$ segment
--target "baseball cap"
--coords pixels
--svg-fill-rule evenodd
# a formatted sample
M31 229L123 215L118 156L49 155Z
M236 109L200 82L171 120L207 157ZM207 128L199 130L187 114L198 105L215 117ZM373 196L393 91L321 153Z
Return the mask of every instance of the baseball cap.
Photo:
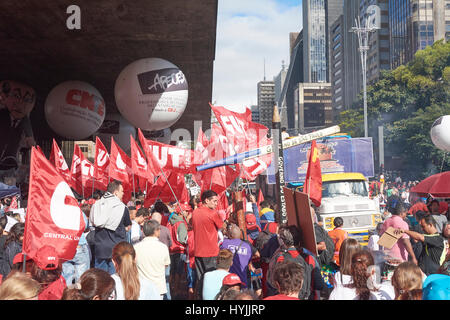
M33 259L40 269L45 270L54 270L58 268L59 262L59 258L58 256L55 248L49 245L44 245L44 246L40 248L37 250L35 258Z
M222 282L222 285L227 285L231 286L238 285L245 286L245 284L240 280L239 276L233 273L231 273L224 277L224 278Z
M256 217L252 214L248 214L245 216L245 220L247 228L248 229L256 229L257 227L256 221Z
M23 253L19 253L15 255L13 259L13 264L19 263L23 262L23 255L24 257ZM25 258L27 262L28 261L31 260L31 256L30 258L27 254Z
M450 300L450 276L442 274L433 274L428 276L425 280L423 284L423 300Z

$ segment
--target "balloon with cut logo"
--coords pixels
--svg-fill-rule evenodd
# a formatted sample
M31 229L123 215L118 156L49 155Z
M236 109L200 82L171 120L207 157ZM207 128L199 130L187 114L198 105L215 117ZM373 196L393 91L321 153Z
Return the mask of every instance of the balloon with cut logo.
M166 60L159 58L145 58L133 62L126 66L120 73L116 80L114 91L116 104L120 113L131 123L136 127L143 130L154 131L168 128L178 121L182 115L186 107L188 99L188 84L185 76L181 70L174 64Z
M439 118L434 122L430 131L431 140L436 147L446 152L450 152L450 115L444 115Z
M103 122L105 117L105 102L98 90L90 84L82 81L67 81L59 84L52 89L48 95L45 102L45 116L48 124L53 131L59 135L66 138L78 140L87 138L93 134L99 129Z
M105 119L102 125L94 135L99 137L102 142L107 149L110 150L111 144L111 137L113 137L115 142L129 155L131 151L130 138L130 133L136 139L136 129L134 126L118 113L108 113L105 117Z

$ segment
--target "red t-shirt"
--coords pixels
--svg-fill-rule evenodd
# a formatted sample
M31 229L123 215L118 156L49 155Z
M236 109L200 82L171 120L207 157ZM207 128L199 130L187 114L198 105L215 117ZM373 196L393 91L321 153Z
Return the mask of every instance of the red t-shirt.
M219 215L217 211L210 209L206 207L200 207L195 210L192 214L192 225L194 233L195 249L195 257L213 257L217 256L219 252L218 237L218 230L223 226L223 222Z
M279 295L271 296L267 297L262 300L301 300L295 297L292 297L282 294L277 294Z

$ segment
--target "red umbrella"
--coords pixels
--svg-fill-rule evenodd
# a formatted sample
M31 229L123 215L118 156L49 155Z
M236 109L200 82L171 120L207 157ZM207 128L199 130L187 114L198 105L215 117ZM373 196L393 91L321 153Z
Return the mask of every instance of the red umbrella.
M429 194L435 198L443 198L450 197L450 171L439 173L428 177L412 188L409 192L416 193L420 196L424 196L425 197L429 195Z

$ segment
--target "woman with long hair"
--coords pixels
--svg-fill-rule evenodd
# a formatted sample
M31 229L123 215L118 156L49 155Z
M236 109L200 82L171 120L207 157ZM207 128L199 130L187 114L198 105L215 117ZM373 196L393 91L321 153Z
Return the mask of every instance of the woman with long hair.
M421 269L415 264L411 262L403 262L396 268L394 272L392 277L391 282L394 288L396 300L422 300L422 291L423 275Z
M362 248L358 241L352 238L346 238L342 243L339 252L339 256L340 266L339 271L336 272L334 276L334 286L344 285L351 282L351 260L354 253L362 249Z
M115 282L109 273L103 270L95 268L91 268L84 272L80 278L80 282L76 283L74 288L67 288L65 289L61 300L115 300L116 298Z
M351 261L351 281L347 284L335 287L331 293L329 300L392 300L395 296L394 291L391 285L375 283L372 279L373 274L371 270L374 265L374 259L371 253L367 250L360 250L353 254Z
M136 262L136 254L133 246L127 242L121 242L116 244L112 252L112 259L116 272L112 276L116 284L117 300L161 300L161 296L156 286L149 280L139 274Z

